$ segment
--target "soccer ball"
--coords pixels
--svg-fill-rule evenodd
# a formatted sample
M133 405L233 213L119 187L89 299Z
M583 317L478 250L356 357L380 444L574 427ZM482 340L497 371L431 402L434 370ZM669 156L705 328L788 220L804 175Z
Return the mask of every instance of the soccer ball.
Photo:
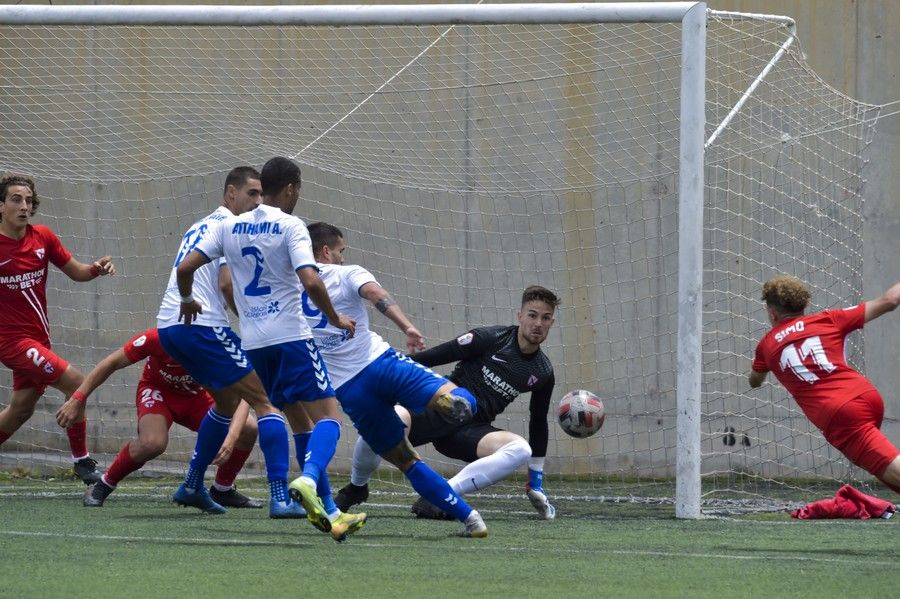
M605 410L602 401L594 394L585 390L574 390L564 396L560 401L558 409L558 417L560 426L564 432L573 437L584 438L594 435L603 425L605 418Z

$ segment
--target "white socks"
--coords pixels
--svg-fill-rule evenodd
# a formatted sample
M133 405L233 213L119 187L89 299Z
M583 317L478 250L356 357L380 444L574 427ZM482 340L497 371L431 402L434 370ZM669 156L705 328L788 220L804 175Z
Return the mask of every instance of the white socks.
M381 461L381 457L375 453L361 437L358 437L353 451L351 475L350 481L353 485L362 486L367 484L371 476L378 467Z
M461 496L487 487L507 477L527 462L531 455L531 449L528 443L521 437L501 447L493 454L477 460L467 465L456 475L448 481L453 490Z

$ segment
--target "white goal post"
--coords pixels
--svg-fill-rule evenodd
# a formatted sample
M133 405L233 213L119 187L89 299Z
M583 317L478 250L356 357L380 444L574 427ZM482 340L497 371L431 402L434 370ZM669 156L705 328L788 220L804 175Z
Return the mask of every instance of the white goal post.
M60 51L6 39L0 46L0 52L14 67L12 86L18 85L14 77L31 72L22 89L31 88L53 106L4 108L7 124L0 126L4 139L12 139L17 118L47 118L48 126L34 138L35 155L17 156L11 147L0 152L0 171L16 171L36 175L40 193L50 197L46 213L63 220L72 214L58 206L65 200L77 201L86 223L71 230L58 226L64 244L68 235L84 240L82 248L98 248L89 240L117 226L98 213L99 231L86 220L100 208L89 208L90 201L99 194L160 203L160 215L143 213L144 207L131 208L120 219L168 219L162 199L175 198L178 218L162 225L160 236L179 235L190 220L215 205L217 177L242 160L253 163L278 153L293 157L316 174L311 179L310 203L316 202L318 218L312 218L298 207L298 215L308 221L329 217L349 227L355 235L349 238L350 247L363 247L373 255L385 255L390 242L409 241L409 253L398 248L394 260L405 265L401 272L392 274L390 264L380 265L379 278L390 283L412 315L432 323L437 333L425 332L433 343L460 332L459 328L508 322L516 310L515 296L533 273L544 273L546 280L557 282L556 270L567 267L574 274L567 278L559 326L568 326L549 348L558 372L554 401L574 387L591 388L608 402L607 428L617 417L638 422L658 420L658 424L637 425L626 433L633 440L609 442L610 448L628 445L635 454L647 443L649 453L669 451L666 439L674 436L675 459L641 469L642 458L630 456L619 459L639 475L669 472L675 475L675 507L677 518L701 517L703 456L710 456L715 464L737 458L720 456L715 442L724 434L727 447L735 432L732 421L750 419L744 434L746 447L756 449L764 435L752 432L770 426L775 432L771 450L760 450L762 457L747 458L763 467L738 465L722 467L728 472L761 477L768 481L781 475L767 469L785 445L781 424L770 425L761 412L779 410L784 398L762 401L762 407L740 408L748 394L733 382L753 348L750 337L759 331L757 315L746 314L739 330L734 328L735 317L722 315L746 308L750 312L760 275L788 266L792 251L775 231L792 217L779 203L771 230L757 231L758 222L771 220L761 215L770 194L812 194L829 185L808 174L797 175L797 183L785 182L796 169L805 134L796 135L786 117L774 109L753 107L750 119L762 119L758 130L779 141L752 146L756 132L736 142L721 139L731 130L751 125L732 123L767 85L769 74L788 52L794 39L790 18L718 14L725 39L739 36L737 24L746 19L766 22L767 31L780 29L786 36L776 43L758 42L764 35L740 37L740 41L716 41L716 59L741 61L740 52L762 56L736 68L722 67L724 77L739 80L734 90L716 87L714 99L707 98L709 48L706 40L712 12L704 2L616 2L612 3L346 6L65 6L7 5L0 7L0 28L38 28L43 31L111 28L118 32L100 44L68 33ZM829 183L855 202L860 198L858 152L871 138L870 107L824 100L821 112L836 120L852 113L847 125L835 129L852 131L850 141L825 139L807 162L835 174ZM859 254L852 242L857 226L830 212L846 209L815 199L825 216L818 230L828 237L825 244L834 263L852 262ZM284 109L296 110L293 121L309 118L311 131L305 137L271 107L229 93L228 85L241 87L249 73L274 87L282 80L294 86L288 101L274 89L262 91L270 103L285 102ZM167 29L194 28L204 33L221 27L233 41L222 49L202 35L190 36L157 63L162 42L157 45L139 29L131 36L129 28ZM662 25L680 30L680 42L664 48L668 33L634 28L633 33L644 36L635 43L631 59L627 39L603 40L605 33L566 28L599 24ZM82 153L71 158L55 151L60 128L53 121L63 103L56 97L70 98L78 119L90 127L73 127L79 137L68 142ZM558 472L578 475L578 463L597 466L604 448L595 439L587 450L561 438L551 449L570 460ZM327 36L324 44L313 38L302 45L279 46L282 28L335 27L353 37L356 31L366 31L346 43ZM134 326L130 320L95 336L96 351L88 358L69 357L82 368L89 368L98 356L124 342ZM650 397L674 395L674 406L666 407L667 416L654 417L652 408L616 406L629 403L628 390L639 388ZM438 271L445 265L435 254L457 254L464 265L424 287L408 282L427 268ZM151 280L137 307L129 303L134 322L149 322L155 298L150 290L160 281L152 272L142 274ZM670 94L650 87L650 82L677 88L677 110L659 117L651 114L654 98ZM665 192L658 192L656 201L631 203L630 198L647 186L665 186L672 181L677 187L677 205L668 205ZM418 232L418 219L391 226L391 214L430 209L428 203L434 204L433 227ZM475 220L526 220L535 214L543 215L539 225L524 224L516 231L480 229ZM165 244L133 234L135 251L146 251L154 264L165 264ZM168 90L162 85L137 89L168 67L168 77L195 79L195 86ZM453 294L459 286L475 287L462 319L453 313ZM628 348L620 351L638 365L624 374L619 372L615 348L595 349L608 339ZM652 384L638 382L653 375L639 370L669 361L675 363ZM519 47L514 36L517 27L552 26L551 33L530 33ZM592 349L580 353L569 347L584 339L585 327L607 339L591 340ZM537 57L526 56L535 41L556 35L572 37L571 46L557 40L535 50ZM468 244L473 236L495 251L501 263L477 255L478 248ZM126 47L129 61L119 63L113 52L98 56L95 46ZM408 51L403 36L391 32L406 27L424 28ZM600 282L572 283L573 279L600 277L615 273L617 287L603 287ZM234 127L258 131L261 141L252 134L228 146L235 133L228 120L239 117ZM103 297L84 300L84 305L100 311L118 309ZM84 64L83 80L65 82L66 73L77 60ZM260 51L251 48L255 37L243 33L248 27L275 33L259 41ZM404 111L416 111L414 103L430 103L422 118L403 120ZM185 142L180 145L156 136L161 123ZM119 407L126 419L128 378L122 378ZM357 210L387 215L367 221L379 231L369 232ZM511 154L503 154L486 138L503 135ZM677 82L660 75L672 60L679 64ZM451 28L466 27L458 45L444 39ZM369 32L379 27L386 31L384 43L369 44ZM677 165L670 174L663 156L671 149L677 151ZM542 151L562 172L540 171ZM821 301L830 301L833 282L814 279L810 283L829 292ZM714 274L714 294L705 296L704 271ZM328 212L332 197L351 197L348 205ZM570 262L569 254L579 251L595 255L586 262ZM850 286L832 292L843 301L859 291ZM77 324L68 339L64 333L60 342L80 345ZM642 263L647 261L668 273L654 277ZM134 277L139 268L126 262L121 277ZM10 441L19 441L15 447L29 449L24 430ZM27 54L45 52L50 67L35 69L42 59ZM508 426L526 427L527 409ZM592 236L578 220L586 218L597 223ZM60 327L65 319L79 321L74 313L63 313L53 326ZM129 243L125 236L113 253L129 252ZM705 367L704 354L713 343L716 354ZM530 230L540 240L530 244L520 239ZM208 194L211 204L200 207L189 205ZM664 280L673 273L678 286L674 293ZM711 189L716 205L714 212L705 211ZM597 83L607 72L616 84L608 86ZM372 116L359 117L378 102L380 112ZM534 174L536 182L518 183L523 173ZM561 223L561 241L551 235L558 219ZM707 126L711 102L716 103L714 122ZM222 148L209 149L209 140L222 138ZM470 132L489 120L481 138ZM615 390L615 398L605 394L607 377ZM334 139L335 147L319 151L325 139ZM677 233L667 232L671 218L677 218ZM386 58L354 64L380 52ZM644 132L657 135L656 141L641 142ZM482 36L472 30L503 26ZM446 183L448 160L457 169ZM789 431L798 413L788 408ZM828 261L814 265L817 272L831 268ZM675 423L674 433L662 422L671 416ZM848 272L858 278L859 272L854 263L847 265ZM637 170L649 165L653 176L643 176ZM389 164L392 154L403 158L394 167ZM667 142L677 131L677 150ZM33 447L47 448L49 441L34 441ZM654 306L649 314L641 314L645 302ZM277 138L283 129L297 139ZM568 244L589 238L578 250ZM640 230L657 227L645 240ZM533 91L550 81L551 91ZM91 96L83 108L79 102L82 94ZM526 117L514 112L519 105L525 106ZM61 182L49 189L42 179ZM614 54L617 44L622 46L623 59ZM800 65L798 78L811 77ZM559 62L553 67L547 54L554 54ZM798 232L804 244L812 233ZM599 99L607 90L616 100ZM485 308L493 298L497 313ZM632 113L618 117L617 106ZM87 292L62 288L60 294ZM111 412L108 405L102 415L92 416L99 420ZM634 137L621 141L620 130ZM463 120L453 116L459 110L466 112ZM644 158L645 145L655 160ZM703 430L708 412L713 423ZM168 105L161 98L169 94L174 97ZM850 279L843 273L833 273L835 278ZM191 121L179 109L197 116ZM515 150L525 156L518 165ZM375 272L364 256L360 262ZM611 237L621 245L605 245ZM597 293L605 299L581 297ZM616 143L627 145L620 155ZM440 112L441 103L448 105L447 113ZM156 144L155 153L142 149ZM609 181L609 191L597 191ZM784 112L794 118L795 107ZM842 166L846 155L852 166ZM338 46L345 54L336 59ZM151 50L136 49L146 43ZM84 81L96 83L90 90ZM833 134L826 128L821 137ZM834 159L822 157L832 151ZM604 366L592 364L602 358ZM815 451L825 451L814 442ZM584 109L594 100L596 107ZM454 246L465 239L465 247ZM746 176L738 169L747 166ZM63 56L68 50L76 57Z

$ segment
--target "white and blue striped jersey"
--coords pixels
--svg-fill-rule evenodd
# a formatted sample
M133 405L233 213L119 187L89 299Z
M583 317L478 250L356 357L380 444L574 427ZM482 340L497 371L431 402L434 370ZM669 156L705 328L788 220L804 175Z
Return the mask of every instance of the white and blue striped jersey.
M335 390L352 378L391 347L381 336L369 329L369 319L364 300L359 293L362 286L370 282L377 282L372 274L361 266L349 265L317 264L320 274L336 311L356 320L355 335L351 338L347 338L347 331L332 326L304 291L302 299L303 313L312 330L319 351L325 362Z
M180 295L176 280L176 269L181 260L190 253L201 240L228 218L233 218L233 213L222 205L211 214L193 224L183 236L179 250L171 271L167 286L157 317L157 328L164 328L179 324L180 308ZM192 295L203 306L203 311L193 323L201 326L214 327L230 326L223 296L219 288L219 269L225 261L215 261L203 266L195 272Z
M273 206L261 205L254 210L229 219L209 231L195 248L212 260L224 256L231 271L235 301L239 314L242 343L245 350L257 349L291 341L312 338L312 331L301 313L300 300L303 287L295 271L303 267L315 267L309 233L303 221Z

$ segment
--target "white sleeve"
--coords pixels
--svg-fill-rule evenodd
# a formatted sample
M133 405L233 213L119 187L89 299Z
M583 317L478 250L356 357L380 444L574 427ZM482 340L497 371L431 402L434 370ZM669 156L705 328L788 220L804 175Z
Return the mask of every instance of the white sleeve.
M310 266L317 268L311 245L311 238L305 225L300 219L294 218L287 227L286 235L287 237L287 245L290 256L292 267L296 271L304 267Z
M378 283L374 276L367 270L361 266L355 265L347 265L343 274L342 280L347 292L353 295L358 295L362 286L370 282Z
M225 220L210 226L206 233L194 248L204 254L210 261L214 261L224 255L223 247L224 229L228 226L229 220Z

